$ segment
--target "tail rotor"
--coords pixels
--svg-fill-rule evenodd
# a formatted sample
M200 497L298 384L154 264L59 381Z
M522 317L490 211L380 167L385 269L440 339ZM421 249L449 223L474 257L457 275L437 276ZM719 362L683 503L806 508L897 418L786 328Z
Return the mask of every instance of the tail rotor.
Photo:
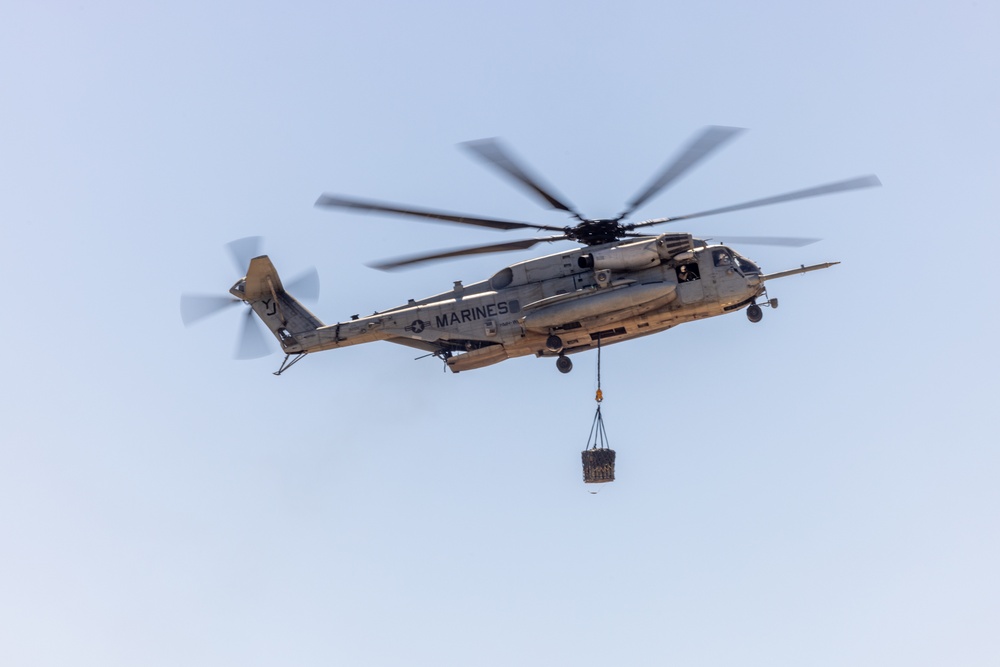
M180 301L181 317L183 324L187 327L239 304L247 304L233 356L237 360L248 360L262 357L273 353L274 349L268 341L269 337L262 324L248 304L242 300L229 295L182 293ZM245 274L252 259L261 255L262 237L252 236L235 240L225 245L239 275ZM314 266L287 282L288 291L293 291L303 299L315 302L319 298L320 288L318 273ZM237 286L243 281L242 277Z

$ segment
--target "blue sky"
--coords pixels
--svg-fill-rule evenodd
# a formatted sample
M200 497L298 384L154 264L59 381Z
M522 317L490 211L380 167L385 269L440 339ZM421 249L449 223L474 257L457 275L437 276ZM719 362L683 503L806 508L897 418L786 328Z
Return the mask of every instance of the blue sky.
M10 297L0 337L6 350L0 475L0 655L17 665L420 664L995 665L1000 657L998 500L996 290L1000 81L997 6L986 2L654 3L505 3L429 3L23 3L7 7L0 25L0 219ZM525 358L457 376L399 346L371 345L311 356L280 379L271 375L280 358L233 362L238 310L184 329L177 308L181 292L224 292L236 279L224 243L258 233L283 276L316 265L324 284L315 313L329 323L471 282L539 252L480 257L389 275L364 266L375 259L506 239L493 232L317 210L312 203L324 191L555 225L566 223L454 148L461 141L498 135L588 216L613 215L692 134L711 123L750 130L635 214L634 220L696 211L874 172L885 187L691 222L699 235L815 235L825 240L802 249L740 247L769 272L829 260L841 266L773 284L782 306L753 326L741 315L717 318L604 350L602 367L606 429L618 456L618 481L592 496L580 481L579 457L593 416L596 358L582 354L565 377L547 360Z

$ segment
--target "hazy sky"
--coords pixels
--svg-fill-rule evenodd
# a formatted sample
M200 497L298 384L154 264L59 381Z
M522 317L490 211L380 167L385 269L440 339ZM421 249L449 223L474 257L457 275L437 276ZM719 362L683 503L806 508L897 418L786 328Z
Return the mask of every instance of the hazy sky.
M6 352L0 480L0 662L12 665L859 665L1000 664L1000 459L994 425L998 394L997 261L1000 164L1000 8L992 2L503 2L431 2L417 3L7 2L0 26L0 220L9 293L0 338ZM825 240L802 249L740 247L768 272L839 259L832 270L780 280L769 289L782 305L754 326L738 313L605 349L602 365L606 430L618 454L617 481L592 496L582 482L579 457L593 417L596 356L578 355L571 375L559 374L550 359L523 358L456 376L405 347L377 343L311 356L278 379L279 356L233 362L239 308L185 329L177 307L181 292L225 292L237 278L223 244L257 233L283 276L316 265L324 284L316 315L330 323L485 278L507 264L559 248L467 259L403 273L379 273L364 264L396 255L520 238L497 232L320 210L312 203L325 191L553 225L567 224L455 148L462 141L499 135L586 215L613 215L699 128L712 123L751 130L635 214L634 220L687 213L869 173L878 173L885 187L690 222L698 235L815 235Z

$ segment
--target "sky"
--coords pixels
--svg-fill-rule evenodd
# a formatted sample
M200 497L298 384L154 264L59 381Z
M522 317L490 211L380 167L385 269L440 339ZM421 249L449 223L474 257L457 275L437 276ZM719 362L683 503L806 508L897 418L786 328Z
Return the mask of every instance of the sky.
M998 391L996 260L1000 165L998 5L986 2L577 2L109 2L6 3L0 23L0 228L9 296L0 337L5 352L0 460L0 656L10 665L768 665L996 665L1000 659L1000 487L995 414ZM781 306L753 325L741 314L706 320L603 350L603 413L618 480L595 490L582 483L580 461L595 410L596 354L577 355L573 373L559 374L550 359L521 358L456 376L402 346L372 344L312 355L278 378L279 355L239 363L232 359L241 313L237 308L185 329L178 308L181 293L225 293L237 278L224 244L257 234L283 277L315 265L323 283L315 314L330 323L486 278L507 264L571 246L476 257L390 274L365 266L381 258L514 239L500 232L315 209L323 191L556 226L568 223L456 149L459 142L498 136L587 216L613 216L690 137L709 124L749 130L634 214L633 220L684 214L874 172L884 187L690 221L695 234L822 237L807 248L736 247L771 272L830 260L841 265L770 285Z

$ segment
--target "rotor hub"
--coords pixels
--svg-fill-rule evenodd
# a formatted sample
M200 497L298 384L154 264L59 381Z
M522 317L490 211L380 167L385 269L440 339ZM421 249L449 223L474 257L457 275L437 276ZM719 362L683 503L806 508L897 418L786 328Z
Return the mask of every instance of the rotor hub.
M588 245L598 245L611 243L620 239L624 231L617 219L587 219L575 226L565 228L566 238Z

